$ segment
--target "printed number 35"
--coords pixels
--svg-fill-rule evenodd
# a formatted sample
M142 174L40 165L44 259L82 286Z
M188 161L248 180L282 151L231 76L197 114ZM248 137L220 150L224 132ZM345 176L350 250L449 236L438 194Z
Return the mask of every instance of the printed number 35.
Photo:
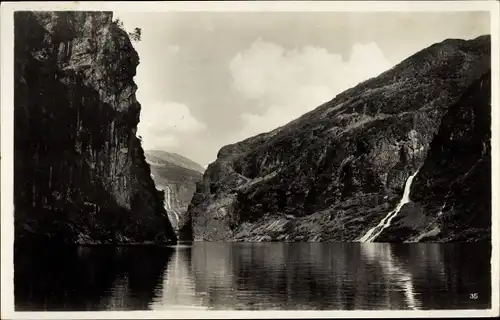
M479 297L478 293L470 293L469 298L473 300L479 299L477 298Z

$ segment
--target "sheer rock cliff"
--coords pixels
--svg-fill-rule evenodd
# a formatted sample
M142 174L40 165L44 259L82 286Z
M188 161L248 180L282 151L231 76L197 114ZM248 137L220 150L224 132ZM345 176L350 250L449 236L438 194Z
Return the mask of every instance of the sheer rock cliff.
M417 52L391 69L338 95L332 100L282 127L221 148L215 162L209 165L189 207L188 216L181 222L180 239L247 241L356 241L371 228L378 224L397 204L401 198L406 180L419 169L410 191L410 202L404 206L390 228L385 230L375 241L475 241L490 239L491 214L490 87L490 36L482 36L472 40L448 39Z
M163 194L156 189L136 131L141 107L135 97L136 87L133 79L139 59L126 32L114 21L112 12L15 12L15 65L14 138L15 236L16 242L31 240L49 240L66 243L87 244L109 243L118 244L143 243L171 243L176 241L176 236L163 207Z

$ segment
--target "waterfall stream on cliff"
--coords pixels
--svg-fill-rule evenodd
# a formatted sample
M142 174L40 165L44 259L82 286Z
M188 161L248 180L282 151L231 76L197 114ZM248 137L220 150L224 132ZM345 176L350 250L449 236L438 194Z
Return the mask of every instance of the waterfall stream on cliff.
M172 217L174 217L176 221L175 222L175 226L179 223L180 219L180 217L179 213L177 209L173 207L172 203L173 201L172 195L172 191L169 186L166 186L164 190L165 194L165 208L167 212L173 214ZM173 223L174 221L170 221Z
M164 199L164 206L165 210L169 213L172 213L176 220L175 223L178 224L180 220L180 216L178 210L172 208L172 193L171 188L167 186L163 189L161 189L162 187L160 186L156 187L164 191L165 196ZM155 178L153 174L149 174L153 180ZM173 221L170 222L173 223Z
M418 173L419 171L418 169L414 174L409 177L406 182L402 198L395 209L387 214L380 222L379 224L369 230L360 238L359 242L373 242L385 229L391 225L392 220L399 212L404 205L410 201L410 196L409 198L412 182L414 178Z
M167 209L171 209L172 205L171 207L171 191L169 187L168 187L165 189L166 193L166 205Z

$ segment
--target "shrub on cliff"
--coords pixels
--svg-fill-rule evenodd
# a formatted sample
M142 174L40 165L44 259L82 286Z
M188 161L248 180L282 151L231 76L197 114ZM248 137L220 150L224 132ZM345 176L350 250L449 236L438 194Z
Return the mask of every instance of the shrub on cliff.
M134 32L130 33L129 34L129 35L133 41L140 41L141 39L141 28L136 27L134 30Z
M129 32L127 33L130 37L132 41L137 41L135 42L141 41L142 29L137 27L136 27L133 32ZM117 27L124 31L125 31L125 28L122 21L118 18L112 22Z

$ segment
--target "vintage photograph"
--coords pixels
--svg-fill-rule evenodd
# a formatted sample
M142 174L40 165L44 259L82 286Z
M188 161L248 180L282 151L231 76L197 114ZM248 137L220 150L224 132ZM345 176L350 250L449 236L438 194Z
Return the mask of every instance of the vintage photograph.
M492 207L492 171L493 111L492 84L499 84L492 25L498 14L487 10L361 10L207 10L168 10L166 5L135 10L117 5L100 8L98 1L93 8L12 10L11 103L2 103L2 179L6 179L6 156L12 164L12 199L8 199L2 182L2 231L12 228L11 262L5 260L2 240L2 266L12 263L12 309L18 315L24 312L160 311L270 311L395 311L472 310L498 313L498 270L492 267L496 242ZM7 123L12 123L11 150L4 146ZM4 225L4 215L11 215L12 226ZM4 108L11 108L11 119L4 118Z

